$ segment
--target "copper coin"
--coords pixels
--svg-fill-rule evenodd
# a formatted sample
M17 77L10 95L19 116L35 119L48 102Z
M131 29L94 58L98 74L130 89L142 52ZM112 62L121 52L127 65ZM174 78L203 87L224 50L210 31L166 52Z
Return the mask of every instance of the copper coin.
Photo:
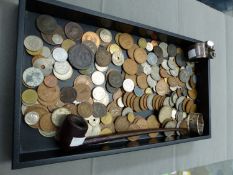
M78 114L82 117L86 118L90 117L93 113L93 109L92 105L88 102L83 102L79 104L78 107Z
M129 49L133 46L134 42L133 38L130 34L126 33L122 33L121 35L120 33L119 39L119 43L121 47L125 49Z
M190 113L195 113L197 108L197 105L195 104L193 104L190 109Z
M143 97L140 97L139 103L140 107L142 110L146 110L144 107L144 101L145 95L141 96Z
M155 109L158 110L159 110L160 101L162 98L162 96L159 96L156 101L155 104Z
M93 107L93 116L97 118L99 118L105 116L107 113L107 109L105 105L103 104L98 102L94 102Z
M52 113L47 113L43 115L42 116L40 119L40 129L46 132L51 132L56 130L56 126L52 123L51 114Z
M124 62L123 67L124 71L128 74L131 75L135 75L137 72L137 67L138 69L137 65L138 64L134 61L130 59L126 59Z
M159 97L160 99L160 96L159 95L155 95L153 98L152 103L153 108L156 109L156 102Z
M85 84L89 86L91 90L94 86L93 83L90 77L91 76L84 75L81 75L77 76L77 77L74 82L74 86L77 86L79 84Z
M60 100L64 103L73 103L75 100L77 96L77 94L76 90L72 87L64 87L61 89L60 96Z
M129 48L127 52L129 57L134 60L134 53L135 49L139 48L140 47L136 44L133 44L131 48L130 49Z
M89 40L95 43L97 47L98 48L100 44L100 39L98 35L94 32L87 32L83 34L82 38L82 42L88 40Z
M119 118L118 116L115 122L115 128L117 132L120 132L127 131L130 125L129 121L128 121L127 117L123 116L119 116Z
M147 59L147 54L145 50L146 49L141 48L137 48L136 50L135 48L134 55L135 61L140 64L145 63Z
M190 90L188 92L188 94L194 101L197 97L197 90L195 89Z
M56 86L52 88L50 88L44 85L46 84L42 83L38 88L37 90L39 98L42 100L47 101L52 101L56 100L59 96L60 92L60 90L58 86Z
M189 113L190 113L191 108L194 103L193 100L189 100L186 105L186 112Z
M130 106L129 104L130 108L132 108L133 110L134 105L134 101L137 96L135 95L133 95L130 100Z
M127 106L127 102L126 104L127 101L127 98L130 93L129 92L125 92L127 93L124 93L122 100L124 105Z
M65 27L65 33L68 38L74 41L79 40L80 40L83 34L83 29L78 23L72 22L70 22L66 24Z
M99 66L104 67L108 66L111 62L111 53L107 51L104 47L99 47L97 51L95 56L96 58L96 62Z
M89 86L85 84L81 83L80 84L76 84L78 85L74 87L76 89L77 93L77 98L76 98L79 102L88 101L90 99L91 95L91 90Z
M127 107L130 107L131 99L134 95L135 94L131 92L127 97L126 104Z
M178 83L176 78L174 77L168 77L167 81L168 79L168 83L170 87L174 87L178 86Z
M58 82L57 78L53 75L50 75L46 76L44 80L44 84L48 87L52 88L57 86Z
M137 84L137 79L136 81L137 77L138 76L134 75L125 74L125 79L131 79L134 83L135 87Z
M185 98L182 104L182 107L183 111L186 111L186 106L189 100L188 98Z
M38 97L38 102L42 105L46 107L54 105L56 105L58 99L56 99L52 101L45 101L39 98Z
M143 100L144 109L147 110L148 110L147 103L147 99L149 95L145 95L144 99Z
M69 104L65 104L64 107L65 108L67 108L71 113L72 114L77 115L78 114L77 111L77 106L75 104L67 103Z
M140 88L145 89L148 87L147 79L147 75L143 73L144 74L139 74L141 75L137 76L137 83Z
M136 97L134 100L134 104L133 108L135 112L140 112L141 110L139 102L140 104L140 97Z

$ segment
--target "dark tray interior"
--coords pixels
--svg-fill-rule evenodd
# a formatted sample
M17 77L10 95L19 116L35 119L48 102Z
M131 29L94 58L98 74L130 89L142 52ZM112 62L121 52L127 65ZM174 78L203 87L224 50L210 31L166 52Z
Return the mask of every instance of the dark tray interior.
M196 100L198 108L197 111L203 113L205 120L204 136L194 137L179 137L169 138L160 137L156 139L151 139L147 136L143 137L137 142L129 142L125 139L123 139L103 144L91 145L87 147L82 147L67 153L60 150L53 138L46 138L41 136L37 130L33 130L24 123L22 119L21 108L21 99L20 94L25 88L22 82L22 71L31 65L31 58L26 53L23 45L23 41L26 36L32 34L39 36L41 35L36 28L35 23L36 17L41 14L49 14L55 17L58 23L63 27L69 21L77 21L84 29L84 31L95 31L100 27L104 27L110 29L114 36L118 32L127 32L133 34L135 41L139 37L143 37L150 38L146 35L152 31L158 32L157 33L159 40L169 43L173 43L181 47L182 49L186 50L194 43L198 41L196 40L181 36L133 22L105 15L85 9L54 1L46 2L43 0L34 1L26 0L21 0L19 8L19 24L17 61L16 88L15 111L14 122L15 126L14 129L13 168L19 168L44 164L99 156L124 152L168 145L209 138L210 134L209 101L209 61L204 61L196 64L198 99ZM64 82L59 82L60 87L67 86L71 86L78 73L74 71L73 77L69 80ZM151 111L141 112L141 115L146 116L151 113Z

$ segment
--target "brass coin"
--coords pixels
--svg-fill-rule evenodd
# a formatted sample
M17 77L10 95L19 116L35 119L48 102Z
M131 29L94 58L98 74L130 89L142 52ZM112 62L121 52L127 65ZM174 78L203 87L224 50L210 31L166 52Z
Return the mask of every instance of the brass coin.
M33 112L33 111L38 113L40 117L41 116L44 115L42 114L48 113L48 109L45 107L39 104L35 104L31 106L28 106L26 110L25 109L25 114L29 112Z
M93 109L92 105L88 102L83 102L79 104L78 107L78 114L82 117L86 118L90 117L93 113Z
M137 76L137 83L140 88L145 89L148 87L147 79L147 75L143 73L144 74L139 74L141 75Z
M40 129L44 131L49 132L56 131L56 126L52 123L51 114L52 113L47 113L43 115L42 116L40 119Z
M70 51L68 50L76 44L74 41L70 39L67 39L63 41L61 47L62 45L62 49L63 47L66 51Z
M182 107L183 111L186 111L186 106L189 100L188 98L185 98L182 104Z
M195 89L191 89L193 90L189 90L188 93L189 97L191 97L194 101L197 97L197 90Z
M107 114L101 117L101 122L105 125L111 124L112 122L112 118L113 120L111 113L109 112L107 112Z
M130 112L127 116L129 122L132 123L134 122L135 118L134 114Z
M98 48L100 44L100 39L98 35L96 33L92 32L87 32L83 34L82 38L82 42L88 40L89 40L95 43L97 47Z
M57 86L58 82L57 78L53 75L50 75L46 76L44 80L44 84L48 87L52 88Z
M22 96L22 102L23 100L24 104L31 105L35 104L38 98L38 95L36 91L32 89L28 89L23 92L21 98Z
M108 135L113 133L111 129L109 128L105 128L101 130L100 135Z
M161 81L160 79L156 85L156 90L159 95L163 95L162 96L167 94L169 90L168 84L163 80L165 79L161 79Z
M146 48L147 44L147 42L145 38L140 38L138 41L139 48L140 47L144 49Z
M65 33L68 38L74 41L79 40L82 38L83 33L83 29L78 23L72 22L70 22L66 24L65 27Z
M115 121L115 128L117 132L120 132L127 131L130 125L129 121L128 121L127 117L123 116L119 116Z
M143 100L144 109L147 110L148 110L147 103L147 99L149 95L146 94Z
M90 99L91 95L91 90L89 86L85 84L81 83L79 84L77 84L74 88L76 89L77 93L77 98L76 98L79 102L88 101Z
M137 65L138 64L134 61L130 59L126 59L124 62L123 67L124 71L128 74L131 75L135 75L137 72L137 67L138 69Z
M135 58L134 57L134 53L135 49L139 48L139 46L137 44L133 44L131 48L127 50L128 56L132 59L134 60Z
M139 127L141 129L148 129L148 125L147 121L143 118L139 118L136 122L136 123Z
M136 50L135 48L134 55L135 61L140 64L145 63L147 59L147 54L145 50L146 49L141 48L137 48Z
M119 43L121 47L125 49L129 49L133 46L134 42L133 38L130 34L126 33L122 33L121 35L120 33L119 39Z
M158 122L156 115L155 117L155 115L151 115L147 118L148 128L152 129L157 128L161 127L160 126L159 120Z

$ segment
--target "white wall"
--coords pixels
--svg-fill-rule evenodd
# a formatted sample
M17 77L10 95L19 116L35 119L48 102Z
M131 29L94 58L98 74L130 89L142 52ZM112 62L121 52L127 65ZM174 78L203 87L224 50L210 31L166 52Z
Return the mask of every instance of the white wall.
M189 143L121 154L89 159L36 167L10 171L10 159L12 119L13 111L14 71L16 44L17 0L0 0L0 72L0 143L0 175L8 175L29 174L38 175L43 174L50 175L79 174L86 175L93 174L100 175L145 174L157 174L204 165L219 161L225 160L233 157L232 137L233 135L233 118L231 115L233 112L232 104L233 92L233 78L231 78L233 61L231 57L233 54L233 49L231 49L233 42L233 19L194 0L89 0L60 0L69 3L74 4L115 16L135 21L158 28L187 36L201 40L206 40L210 39L214 41L216 46L217 57L211 61L211 82L211 99L212 137L211 139Z

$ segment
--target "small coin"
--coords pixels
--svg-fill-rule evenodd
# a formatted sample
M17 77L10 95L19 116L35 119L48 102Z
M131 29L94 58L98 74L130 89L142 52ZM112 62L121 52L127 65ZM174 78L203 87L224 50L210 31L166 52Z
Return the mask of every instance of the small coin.
M81 102L86 101L88 101L90 99L91 95L91 89L87 84L81 83L79 84L77 84L74 88L76 89L77 93L77 99L76 97L77 101Z
M116 88L118 88L122 86L123 80L121 73L119 71L113 70L114 71L110 71L108 75L108 81L110 85Z
M69 64L69 68L67 73L65 74L60 74L55 71L55 69L53 69L53 74L60 80L67 80L71 78L73 74L73 70L71 66Z
M168 57L167 47L168 47L167 43L163 42L162 41L159 45L163 52L163 57L166 58Z
M169 44L167 48L168 55L171 57L175 57L177 52L177 49L175 45L173 44Z
M129 112L131 113L128 113L127 117L129 122L132 123L133 123L135 119L135 114L134 116L133 112Z
M124 105L122 97L121 97L117 99L117 105L122 108L124 107Z
M98 102L94 102L93 107L93 116L97 118L99 118L105 116L107 113L107 109L105 105L103 104Z
M24 119L25 123L29 125L29 126L38 124L38 123L40 119L40 117L38 113L33 111L32 112L28 112L25 116Z
M98 48L100 44L100 39L98 35L94 32L92 32L88 31L90 32L85 32L82 37L82 42L87 41L85 40L89 40L93 42L93 44L94 42L97 48Z
M71 113L67 108L62 107L60 108L59 108L53 111L52 115L51 118L52 116L52 121L55 126L60 127L68 114L72 114Z
M157 128L161 127L160 126L160 125L159 121L158 121L156 116L155 115L151 115L147 117L148 128L152 129Z
M135 48L134 55L135 61L140 64L141 64L147 61L147 55L146 51L142 48L137 48L136 50Z
M111 62L111 53L107 51L104 47L99 47L97 51L95 56L96 58L96 63L100 66L104 67L108 66Z
M130 34L126 33L123 33L119 35L119 43L121 47L125 49L129 49L133 46L134 42L133 38Z
M135 86L134 91L134 92L136 96L140 97L144 94L144 90L137 86Z
M43 82L44 78L44 76L41 70L37 68L33 67L30 67L26 69L23 73L23 80L25 84L29 87L32 87L33 88L38 86Z
M38 129L40 134L45 137L50 138L51 137L55 137L56 135L56 131L48 132L43 131L40 129Z
M23 90L22 96L22 100L24 104L31 105L35 104L37 102L38 96L36 91L32 89L28 89L24 91Z
M140 88L144 89L148 87L147 79L147 75L146 74L142 74L138 76L137 77L137 83Z
M54 70L59 74L63 75L68 73L70 68L70 64L66 61L62 61L64 62L55 62L54 66Z
M88 102L83 102L79 104L78 107L78 114L82 117L86 118L90 117L93 113L93 109L92 105Z
M150 74L148 77L147 75L147 82L149 86L150 87L154 89L155 89L155 87L157 83L151 76Z
M66 61L68 57L68 54L66 50L61 47L58 47L54 49L52 53L53 57L56 61L61 62Z
M70 48L74 46L76 44L73 40L69 39L67 39L63 41L61 47L63 48L68 52Z
M36 22L38 29L42 32L46 34L53 34L57 27L57 23L55 19L56 18L51 17L53 16L45 15L41 15L37 18Z
M172 121L167 122L164 127L165 128L176 128L177 124L176 120L172 120ZM164 132L165 136L170 137L174 135L175 135L175 131L170 131L168 132Z
M30 35L28 36L24 39L24 45L26 48L27 49L30 51L35 52L41 50L43 47L43 41L41 40L42 39L34 35Z
M61 89L60 96L60 100L64 103L73 103L75 100L77 96L77 94L76 90L72 87L64 87Z
M42 47L41 55L46 58L49 58L51 54L51 51L49 47L45 46Z
M68 38L74 41L79 40L82 38L83 33L83 29L78 23L72 22L70 22L66 24L65 27L65 33Z
M134 89L134 82L130 79L125 79L123 82L123 89L127 92L132 92Z
M146 62L142 64L143 70L143 72L147 75L151 74L152 70L150 65Z
M113 54L113 53L121 50L121 48L116 44L111 44L109 48L110 53Z
M139 48L140 47L144 49L146 48L147 44L147 42L145 38L140 38L138 41Z
M114 65L118 66L122 66L124 62L124 55L122 51L120 50L115 52L112 54L112 61Z
M138 67L136 62L130 59L126 59L124 62L123 67L124 71L128 74L131 75L135 75L137 72Z

